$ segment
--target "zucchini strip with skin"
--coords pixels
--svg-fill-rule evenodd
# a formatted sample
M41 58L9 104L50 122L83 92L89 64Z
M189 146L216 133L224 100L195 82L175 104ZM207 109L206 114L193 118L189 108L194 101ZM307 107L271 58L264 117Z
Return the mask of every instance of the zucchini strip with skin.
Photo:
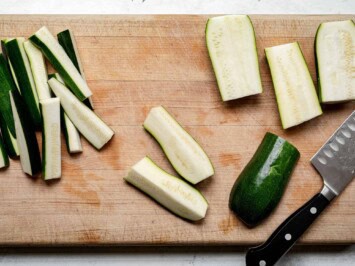
M46 27L42 27L42 28L29 38L31 42L39 48L48 60L53 66L63 79L65 83L81 102L86 99L92 95L92 93L87 84L78 71L62 47Z
M30 64L24 49L24 45L25 39L21 37L13 39L6 40L5 44L8 57L12 67L14 75L18 83L19 88L21 92L21 95L24 99L33 122L37 129L41 124L41 116L39 106L39 102L31 68Z

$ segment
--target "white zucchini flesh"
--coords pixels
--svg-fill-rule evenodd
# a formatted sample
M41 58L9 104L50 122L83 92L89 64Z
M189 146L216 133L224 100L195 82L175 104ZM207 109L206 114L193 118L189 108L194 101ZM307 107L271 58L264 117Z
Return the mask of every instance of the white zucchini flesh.
M162 205L177 215L189 220L196 221L203 219L206 215L208 204L206 200L199 191L187 183L180 179L167 173L160 168L151 160L147 156L133 166L128 174L124 179L150 196Z
M43 27L28 39L38 47L39 47L48 60L62 77L66 83L77 97L82 101L86 99L92 95L92 93L88 86L86 82L80 74L62 47L46 27Z
M162 106L158 106L151 109L144 123L144 127L158 142L164 151L167 157L175 169L180 175L191 183L195 184L213 175L214 171L212 164L207 155L201 147L179 124Z
M113 137L114 133L112 129L108 126L89 108L78 99L68 88L55 78L51 78L48 82L51 88L54 93L60 100L62 106L65 112L78 130L95 148L100 149Z
M4 144L2 139L0 136L0 168L4 168L8 166L9 166L9 159L7 154L5 150Z
M349 20L345 21L327 22L321 24L318 29L316 37L315 50L316 48L317 69L320 98L322 103L331 103L355 100L355 25L353 21Z
M253 26L249 17L245 15L228 15L211 18L208 21L206 27L206 40L209 53L219 88L223 101L227 101L262 93L262 86L259 67L255 36Z
M42 175L45 180L55 179L61 177L61 151L60 128L60 102L59 98L51 98L40 101L43 122L42 139Z
M68 152L72 154L73 153L79 153L83 151L80 135L78 131L72 122L67 115L63 110L61 110L62 114L62 119L61 119L63 131L65 139ZM54 73L54 74L49 75L55 78L63 84L65 84L63 79L62 79L58 73Z
M283 128L286 129L300 124L322 114L322 111L318 100L317 93L303 55L298 43L297 42L271 47L265 49L266 56L270 68L281 120Z
M20 154L20 160L23 171L29 175L33 176L39 173L41 169L41 163L40 154L36 137L33 123L30 118L24 103L20 94L15 90L9 91L11 104L14 118L17 141Z
M30 63L34 81L36 86L37 93L39 100L40 101L51 98L49 86L47 82L48 82L47 70L42 52L29 41L25 41L23 45Z

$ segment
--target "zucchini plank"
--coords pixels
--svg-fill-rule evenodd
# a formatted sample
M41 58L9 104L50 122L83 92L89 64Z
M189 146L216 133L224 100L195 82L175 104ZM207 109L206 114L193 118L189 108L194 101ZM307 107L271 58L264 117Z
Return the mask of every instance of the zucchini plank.
M24 99L33 122L36 128L41 125L41 116L39 106L39 102L35 85L29 61L26 54L24 49L24 45L25 39L21 37L13 39L6 40L5 44L7 55L9 59L19 87L21 92L21 94Z
M144 122L144 127L158 142L164 151L167 157L177 172L184 178L193 184L195 184L213 175L214 171L212 164L207 155L201 147L179 124L162 106L157 106L159 107L152 108Z
M57 34L58 41L59 43L63 48L81 75L84 80L86 81L85 75L82 66L77 47L76 42L74 36L71 31L67 29ZM93 109L92 101L92 97L89 97L89 98L83 101L86 105L92 109Z
M11 107L11 104L9 92L13 90L17 90L8 67L5 57L4 58L1 53L0 58L0 85L1 83L0 90L0 126L4 142L4 145L8 155L12 158L15 158L19 156L19 151L16 138L15 124L13 115Z
M32 121L27 107L21 96L17 90L11 90L10 93L11 105L15 123L16 135L20 153L20 160L23 171L29 175L34 176L38 174L41 170L41 161L39 149L35 133L34 125Z
M83 151L81 141L80 135L78 131L72 122L69 118L65 113L62 107L61 108L61 123L62 129L65 139L68 153L72 154L73 153L79 153ZM53 77L57 79L59 81L64 84L64 82L58 73L54 73L49 75L49 79Z
M322 114L322 112L314 85L310 74L301 50L299 44L296 42L294 43L285 44L265 49L266 57L270 68L281 120L283 128L286 129L300 124Z
M162 205L177 215L189 220L195 221L203 219L205 216L208 208L208 204L206 200L199 191L187 183L180 179L167 173L159 167L151 160L147 157L145 157L132 167L127 177L124 177L124 179L150 196Z
M40 101L40 103L43 121L42 123L43 127L42 132L42 175L44 180L48 180L62 177L61 176L61 152L60 129L60 103L59 98L51 98Z
M255 226L268 216L277 205L283 194L293 169L300 156L299 152L294 146L283 139L273 134L268 132L250 161L241 173L235 183L230 194L229 205L232 210L236 213L243 222L250 226Z
M42 52L48 60L53 66L63 79L65 83L72 91L76 95L81 102L86 99L92 95L92 93L87 84L78 71L64 50L58 42L49 31L46 27L42 27L42 28L29 38L32 43L41 49Z
M249 17L245 15L228 15L211 18L208 21L206 27L206 38L207 46L219 88L223 101L227 101L262 93L262 86L259 67L254 29L251 21Z
M319 98L322 103L334 103L355 100L355 25L352 20L345 21L327 22L320 25L317 31L315 43L316 61L319 92Z
M39 101L51 98L49 86L47 82L48 82L47 70L46 67L45 63L44 58L40 50L36 47L29 41L25 41L24 44L24 48L26 52L27 56L29 60L33 76L34 81L36 86L37 93Z
M48 82L51 88L54 93L60 100L62 106L65 112L78 130L96 149L100 149L112 138L114 134L113 130L109 127L89 108L78 99L71 91L55 78L51 78Z

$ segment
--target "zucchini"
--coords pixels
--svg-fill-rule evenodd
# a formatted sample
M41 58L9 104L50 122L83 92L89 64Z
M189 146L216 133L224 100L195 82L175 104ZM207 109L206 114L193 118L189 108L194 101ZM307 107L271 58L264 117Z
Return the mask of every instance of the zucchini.
M226 16L221 16L208 19L206 27L206 39L208 51L210 56L221 96L223 101L227 101L262 93L262 86L259 67L254 29L251 21L249 17L245 15L228 15Z
M61 108L61 122L62 128L66 143L68 153L79 153L83 151L81 141L80 135L78 131L67 115L65 113L62 107ZM54 77L55 78L59 81L64 84L64 82L58 73L53 73L55 74L50 74L49 77L50 78Z
M43 122L42 123L43 126L42 131L42 175L44 180L48 180L62 177L61 176L61 152L60 129L60 103L59 98L51 98L40 101Z
M15 124L11 106L9 91L17 90L10 73L5 57L0 54L0 85L1 83L0 90L0 126L4 143L4 145L8 155L12 158L19 157L19 151L16 138Z
M255 226L269 215L279 202L283 194L293 169L300 156L299 151L291 144L280 137L268 132L250 161L240 174L234 185L230 194L229 205L232 210L236 213L243 222L249 226Z
M319 94L320 101L323 103L334 103L355 100L355 23L351 20L345 21L327 22L320 25L317 31L315 42L315 47Z
M9 166L9 159L7 154L5 150L4 144L2 139L0 136L0 168L4 168Z
M299 44L297 42L293 43L285 44L265 49L266 56L271 72L272 79L274 87L280 115L283 128L286 129L300 124L322 114L322 111L318 100L316 91L310 74L301 50Z
M59 43L63 48L73 63L76 68L79 72L84 80L86 80L85 76L79 56L79 54L77 48L75 39L72 33L67 29L57 34L58 41ZM86 105L92 109L93 109L92 100L90 96L89 98L83 101Z
M35 83L39 100L40 101L51 98L50 90L47 81L48 81L46 65L45 64L44 58L40 50L36 47L29 41L25 41L23 45L30 63L34 81Z
M113 130L109 127L89 108L79 100L75 96L67 87L55 78L51 78L48 82L51 88L54 93L60 100L62 106L65 112L78 130L95 148L100 149L112 138L114 134Z
M31 42L35 44L42 52L48 60L53 66L63 79L65 83L72 91L76 95L81 102L86 99L92 95L92 93L84 80L64 50L58 42L49 31L46 27L42 27L42 28L29 38Z
M39 106L39 102L33 77L29 61L26 54L24 49L24 45L25 39L21 37L19 38L11 39L5 41L5 45L8 57L16 79L21 92L22 97L23 97L35 127L39 127L41 123L41 116Z
M34 176L38 174L41 170L41 161L40 154L36 137L34 125L30 117L30 114L26 105L23 99L17 90L12 90L8 93L10 93L11 105L15 123L16 135L20 153L20 160L23 171L29 175Z
M179 124L162 106L158 106L151 109L151 110L144 122L144 127L158 142L164 151L167 157L177 172L190 183L195 184L213 175L214 173L214 169L210 160L202 148Z
M208 207L208 203L201 193L189 184L178 178L169 174L156 165L152 160L147 157L145 157L133 166L128 174L124 179L131 184L144 192L175 214L189 220L195 221L200 220L205 217Z

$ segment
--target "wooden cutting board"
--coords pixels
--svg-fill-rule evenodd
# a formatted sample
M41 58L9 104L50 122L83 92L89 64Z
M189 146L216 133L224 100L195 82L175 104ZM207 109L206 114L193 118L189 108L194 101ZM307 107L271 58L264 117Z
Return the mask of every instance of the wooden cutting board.
M10 167L0 173L0 245L113 244L124 245L137 244L197 245L254 244L265 240L283 220L321 189L322 183L320 177L309 163L311 157L350 113L355 109L355 103L326 106L322 116L302 125L286 131L282 130L269 71L263 50L267 47L295 41L299 42L314 80L315 74L313 43L318 24L325 21L351 19L355 16L251 16L255 28L264 93L260 95L225 103L221 101L205 43L205 24L209 16L0 16L0 37L29 36L45 24L54 34L70 27L76 37L80 55L89 85L94 93L93 99L96 112L116 131L115 138L99 153L83 139L84 152L79 155L69 156L63 143L62 152L63 177L59 182L46 183L40 178L34 180L24 175L18 161L11 161ZM150 108L159 105L164 105L204 148L215 166L216 175L197 186L211 203L207 216L203 221L193 224L177 217L122 180L130 167L147 154L162 167L172 173L176 174L153 138L145 132L141 126ZM247 229L228 208L229 192L235 180L254 152L267 131L275 133L287 139L301 151L301 157L278 208L264 223L254 229ZM304 244L355 243L355 182L344 191L321 216L299 242Z

